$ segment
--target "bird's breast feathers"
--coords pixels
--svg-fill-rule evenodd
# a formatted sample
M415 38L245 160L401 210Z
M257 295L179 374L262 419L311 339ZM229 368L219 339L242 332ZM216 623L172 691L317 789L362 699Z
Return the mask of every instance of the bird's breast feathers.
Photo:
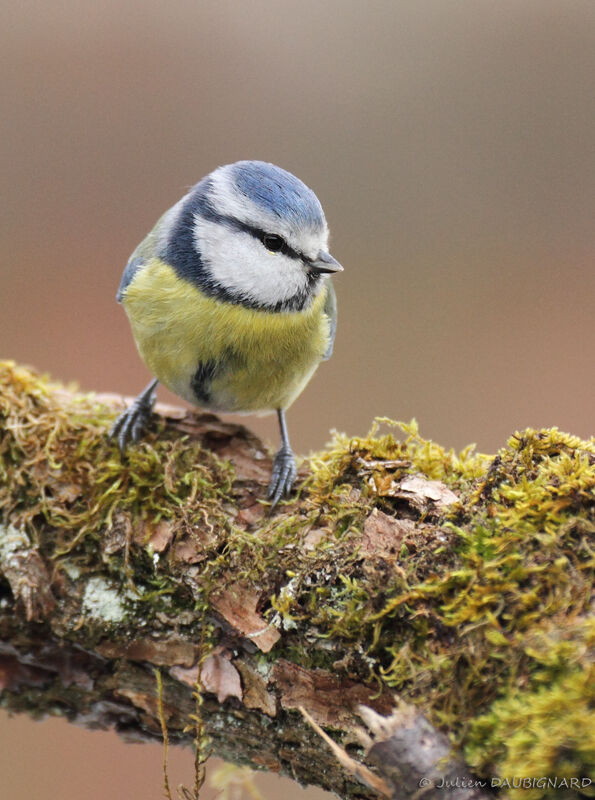
M122 301L130 321L139 353L153 374L168 388L191 403L215 410L241 412L264 412L288 407L302 390L326 352L331 338L331 321L325 312L325 304L330 287L326 283L307 310L296 312L274 312L257 310L207 297L193 285L177 276L173 268L158 258L152 258L136 272L126 290Z

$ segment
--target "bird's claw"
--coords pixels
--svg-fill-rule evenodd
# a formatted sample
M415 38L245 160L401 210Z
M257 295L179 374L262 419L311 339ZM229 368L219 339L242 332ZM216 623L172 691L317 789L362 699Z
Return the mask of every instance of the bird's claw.
M156 398L156 393L153 391L148 394L141 395L123 412L119 415L113 424L109 432L109 437L117 439L118 445L121 452L123 453L129 443L136 443L141 437L148 425Z
M271 479L268 490L268 498L272 501L271 510L275 507L284 494L289 494L297 477L297 469L294 454L290 448L282 446L275 455L273 463Z

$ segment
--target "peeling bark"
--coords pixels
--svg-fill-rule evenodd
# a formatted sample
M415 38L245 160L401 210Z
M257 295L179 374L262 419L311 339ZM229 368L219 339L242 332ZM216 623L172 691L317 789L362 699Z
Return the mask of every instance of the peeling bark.
M163 677L163 709L171 743L192 745L193 729L187 730L195 705L192 695L197 671L179 665L188 662L187 652L160 634L119 647L95 646L84 641L69 641L53 635L52 627L60 628L62 623L54 614L42 623L28 624L15 607L5 596L0 615L0 685L3 707L14 712L25 712L37 718L57 714L91 729L114 729L128 741L161 740L156 683L153 668L160 665ZM253 655L243 650L236 641L235 649L208 656L203 674L204 702L202 711L206 732L211 740L214 753L228 761L250 765L294 778L304 785L316 784L345 798L370 798L376 796L348 776L330 751L321 748L318 736L296 713L295 689L284 682L289 679L288 665L275 665L266 676ZM348 687L349 703L343 708L340 697L341 681L323 670L302 671L302 684L308 675L312 683L299 692L301 700L312 708L325 725L329 721L338 737L356 727L355 704L363 700L385 710L386 701L379 705L373 700L374 689L361 685ZM112 629L113 638L127 638L128 631Z

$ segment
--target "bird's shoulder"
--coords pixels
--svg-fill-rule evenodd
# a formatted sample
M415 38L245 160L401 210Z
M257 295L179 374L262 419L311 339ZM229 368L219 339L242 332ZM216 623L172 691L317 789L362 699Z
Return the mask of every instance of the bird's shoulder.
M153 258L160 255L173 224L179 207L179 202L163 214L152 229L139 244L132 253L124 269L116 297L117 301L121 302L128 287L139 270Z

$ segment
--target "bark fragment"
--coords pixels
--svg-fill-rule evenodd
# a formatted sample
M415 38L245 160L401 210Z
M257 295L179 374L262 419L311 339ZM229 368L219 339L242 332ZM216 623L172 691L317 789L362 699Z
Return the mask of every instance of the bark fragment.
M51 588L48 570L37 548L33 546L27 534L11 525L4 525L0 524L0 573L4 574L10 585L13 595L25 607L27 621L40 621L51 613L56 604Z
M298 710L303 707L319 725L347 730L356 726L355 712L359 704L368 703L388 713L394 703L389 692L384 692L375 698L378 693L376 688L341 678L328 671L320 669L306 669L284 659L279 659L273 668L272 678L280 693L281 706L287 710Z
M418 796L431 800L486 800L490 795L482 789L486 782L474 779L461 761L452 756L452 748L447 736L433 728L424 716L411 705L400 703L390 716L384 717L369 708L360 707L359 712L373 738L367 754L370 761L381 769L391 788L391 798L412 797ZM362 739L367 742L365 734Z

